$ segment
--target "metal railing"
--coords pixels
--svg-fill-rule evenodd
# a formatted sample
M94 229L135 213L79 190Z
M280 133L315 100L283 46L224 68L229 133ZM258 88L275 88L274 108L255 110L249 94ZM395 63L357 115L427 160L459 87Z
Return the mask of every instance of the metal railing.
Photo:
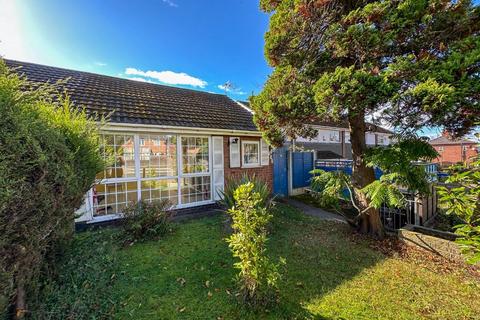
M406 200L406 206L399 208L389 207L384 204L380 209L380 217L382 222L384 226L387 230L397 230L403 227L408 224L417 224L416 217L417 213L416 210L418 207L417 202L412 198Z
M315 160L315 167L326 167L349 168L352 166L352 160L317 160L319 159Z
M400 208L390 207L383 205L380 209L381 220L385 228L389 230L396 230L401 228L408 224L419 224L419 210L422 204L419 199L414 196L413 192L406 190L402 190L402 192L405 196L406 200L406 205ZM341 170L351 175L352 160L315 160L315 168L323 169L328 171ZM425 170L429 176L429 182L433 182L438 181L438 168L436 164L432 163L417 162L414 164L425 168ZM375 171L377 179L381 176L382 172L376 167Z

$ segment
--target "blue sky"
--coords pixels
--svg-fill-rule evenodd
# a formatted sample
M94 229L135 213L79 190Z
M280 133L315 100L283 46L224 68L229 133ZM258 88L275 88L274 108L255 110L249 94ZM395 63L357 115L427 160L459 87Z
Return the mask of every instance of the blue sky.
M226 94L237 100L246 100L250 94L259 92L271 71L264 58L263 51L264 41L263 36L268 27L268 16L259 10L259 0L140 0L136 1L104 0L63 1L58 0L0 0L0 56L15 59L145 81ZM432 137L440 134L440 128L429 128L420 133ZM228 89L223 86L227 83L232 84Z
M268 26L268 16L260 11L256 0L151 0L133 1L95 0L71 1L49 0L0 0L0 55L8 58L134 79L221 93L225 93L225 89L218 88L228 82L232 84L228 90L228 95L236 99L247 99L252 92L258 93L271 70L265 61L263 54L263 36Z

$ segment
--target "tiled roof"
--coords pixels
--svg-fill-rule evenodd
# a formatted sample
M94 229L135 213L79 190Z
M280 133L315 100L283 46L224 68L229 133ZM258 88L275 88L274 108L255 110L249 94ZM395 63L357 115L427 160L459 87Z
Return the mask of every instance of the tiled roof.
M448 145L467 144L477 144L477 142L474 142L474 141L462 138L460 139L450 139L447 137L442 135L442 136L435 138L429 141L430 144L433 145Z
M5 60L8 67L20 67L16 72L24 75L32 82L48 82L53 83L59 80L68 79L65 87L71 99L76 105L85 107L88 113L111 114L109 122L117 123L140 124L185 127L233 130L257 131L251 113L234 101L223 95L148 83L48 66L10 60Z

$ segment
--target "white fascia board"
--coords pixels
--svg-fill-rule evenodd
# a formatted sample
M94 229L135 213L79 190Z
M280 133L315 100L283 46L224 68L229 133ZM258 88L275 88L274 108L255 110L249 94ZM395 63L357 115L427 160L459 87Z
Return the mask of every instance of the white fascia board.
M223 129L205 128L184 127L174 126L150 125L142 124L116 123L110 122L99 128L103 131L110 131L133 132L162 132L173 133L194 134L217 135L229 135L250 136L261 137L261 133L258 131L234 130Z
M338 127L327 126L315 125L311 125L311 127L317 130L325 130L342 131L346 131L350 130L348 128Z
M344 131L349 132L350 130L349 128L339 127L326 126L316 125L310 125L315 129L320 130L329 130L340 131ZM383 133L375 131L376 132L367 131L367 132L379 134L390 136L392 134L388 133Z
M235 100L234 100L236 103L246 110L252 114L254 114L253 110L248 107L240 102Z

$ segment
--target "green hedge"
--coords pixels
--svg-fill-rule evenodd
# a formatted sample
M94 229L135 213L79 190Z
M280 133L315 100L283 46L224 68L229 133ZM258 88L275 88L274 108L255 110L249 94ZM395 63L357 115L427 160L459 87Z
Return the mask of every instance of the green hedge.
M86 118L86 114L72 105L67 96L59 91L61 84L50 84L40 85L32 83L27 80L11 70L0 59L0 269L0 312L5 313L9 305L15 305L17 314L21 317L24 309L28 310L28 301L35 299L39 274L48 270L49 262L53 261L60 245L70 239L73 229L75 211L82 203L84 195L94 181L96 173L103 169L103 161L99 152L98 124Z

